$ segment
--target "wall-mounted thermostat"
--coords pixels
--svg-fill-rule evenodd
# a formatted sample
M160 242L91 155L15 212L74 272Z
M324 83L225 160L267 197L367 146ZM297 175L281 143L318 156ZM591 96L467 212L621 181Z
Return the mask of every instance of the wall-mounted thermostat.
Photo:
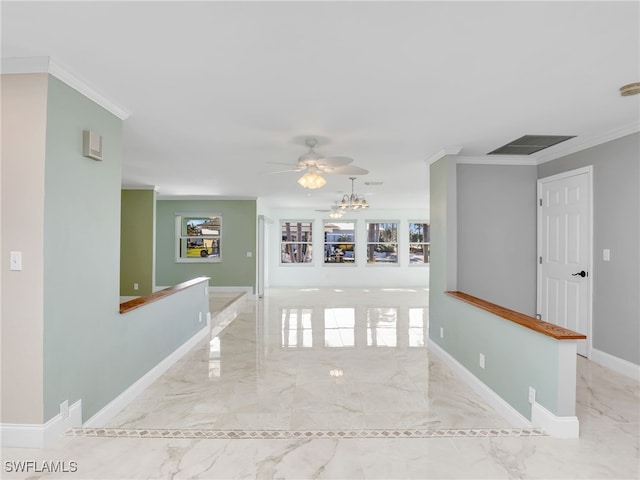
M85 130L83 133L83 156L99 161L103 160L103 149L102 136L93 131Z

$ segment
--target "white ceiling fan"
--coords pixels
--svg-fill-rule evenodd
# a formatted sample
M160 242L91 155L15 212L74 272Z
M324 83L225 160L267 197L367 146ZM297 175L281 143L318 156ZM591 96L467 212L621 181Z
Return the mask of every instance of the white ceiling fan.
M307 138L304 143L309 147L309 151L299 157L296 165L284 164L293 167L289 169L268 173L275 174L289 172L306 172L298 181L301 186L312 189L322 187L327 181L321 176L325 173L348 175L363 175L368 173L368 170L352 165L348 165L354 160L352 158L343 156L332 156L328 157L317 153L314 148L318 143L317 138Z

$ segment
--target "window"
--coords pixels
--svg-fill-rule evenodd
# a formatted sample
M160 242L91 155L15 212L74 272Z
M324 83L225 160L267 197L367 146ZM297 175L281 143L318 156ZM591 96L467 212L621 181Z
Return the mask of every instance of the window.
M366 225L367 231L367 263L372 264L398 264L398 254L397 223L378 223L369 221Z
M176 262L219 262L221 258L221 253L220 246L222 217L219 215L176 215Z
M307 264L312 262L312 221L281 221L281 264Z
M324 264L355 264L355 222L345 222L337 223L324 221Z
M423 265L429 263L430 251L430 228L428 223L424 222L417 222L413 223L409 223L409 256L411 265Z

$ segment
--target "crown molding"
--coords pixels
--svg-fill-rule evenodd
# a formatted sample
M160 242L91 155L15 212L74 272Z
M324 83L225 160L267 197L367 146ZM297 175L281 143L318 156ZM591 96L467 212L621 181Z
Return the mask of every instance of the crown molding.
M640 132L640 121L636 121L628 125L611 130L602 134L595 135L584 137L577 137L569 141L558 144L557 146L551 147L544 152L540 152L537 156L538 164L544 163L608 142L635 133Z
M462 149L462 147L456 146L443 147L443 148L426 159L425 160L426 165L428 166L447 156L452 155L458 155Z
M30 57L28 58L10 58L2 59L2 74L15 74L46 73L50 74L85 96L117 117L122 120L126 120L132 113L123 107L111 101L92 87L64 68L50 57Z
M534 166L538 164L536 157L526 156L483 155L481 156L461 156L456 158L456 164L469 164L492 165L501 165Z

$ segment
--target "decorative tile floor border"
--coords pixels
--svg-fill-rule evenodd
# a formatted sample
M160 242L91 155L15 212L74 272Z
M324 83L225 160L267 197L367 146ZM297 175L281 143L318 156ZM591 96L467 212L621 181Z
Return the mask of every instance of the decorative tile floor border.
M375 429L315 430L302 431L278 430L208 430L174 429L131 429L109 428L74 428L66 431L65 436L86 437L156 438L205 439L286 439L375 438L434 438L457 437L512 437L535 436L548 436L542 429L531 428L443 429L434 430L422 429Z

